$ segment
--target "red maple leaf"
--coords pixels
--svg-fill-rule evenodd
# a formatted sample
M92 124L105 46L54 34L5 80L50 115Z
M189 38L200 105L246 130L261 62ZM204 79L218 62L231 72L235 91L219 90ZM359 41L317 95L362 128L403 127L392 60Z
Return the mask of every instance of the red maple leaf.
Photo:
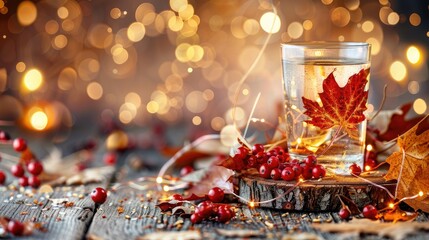
M369 68L367 69L363 69L349 78L347 83L344 87L340 87L336 81L332 71L322 83L323 91L319 95L322 105L315 101L302 97L303 103L306 110L304 113L312 119L305 121L324 130L329 129L335 126L340 126L350 137L357 137L357 124L367 119L363 113L367 109L366 104L368 97L368 91L365 91L365 87L368 81L367 77L369 73Z

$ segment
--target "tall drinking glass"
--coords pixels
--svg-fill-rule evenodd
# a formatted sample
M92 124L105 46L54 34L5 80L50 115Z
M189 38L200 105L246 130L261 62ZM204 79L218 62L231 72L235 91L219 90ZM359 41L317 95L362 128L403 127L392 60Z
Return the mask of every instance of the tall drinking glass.
M288 150L292 158L303 159L310 155L315 155L320 163L337 174L348 175L350 165L355 163L363 169L365 144L366 120L364 113L368 96L370 57L370 45L366 43L350 42L298 42L281 44L283 72L283 82L285 98Z

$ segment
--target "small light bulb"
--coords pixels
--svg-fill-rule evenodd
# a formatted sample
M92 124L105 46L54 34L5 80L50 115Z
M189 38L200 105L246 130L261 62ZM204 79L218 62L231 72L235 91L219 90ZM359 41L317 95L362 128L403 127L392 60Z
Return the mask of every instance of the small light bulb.
M156 182L160 184L160 183L164 182L163 181L162 177L157 177L156 180Z
M365 167L365 171L370 171L371 169L371 167L367 165Z
M255 208L255 203L252 201L249 202L249 207L253 208L254 206Z
M367 151L372 151L373 150L373 146L370 144L368 144L366 148Z
M166 193L167 192L170 190L170 187L166 185L163 187L163 189Z
M424 195L423 191L420 191L418 195L421 197Z
M389 208L392 208L393 209L395 205L393 204L395 203L389 203Z

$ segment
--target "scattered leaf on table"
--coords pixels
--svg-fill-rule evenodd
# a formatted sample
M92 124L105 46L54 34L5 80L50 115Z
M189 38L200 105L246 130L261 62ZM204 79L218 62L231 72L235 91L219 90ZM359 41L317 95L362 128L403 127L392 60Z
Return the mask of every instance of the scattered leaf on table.
M70 201L69 200L68 198L52 198L48 199L52 202L52 206L61 206L66 203Z
M223 236L227 238L246 238L259 237L261 238L265 236L265 234L260 231L256 230L246 229L224 229L216 228L215 230L218 234Z
M194 230L189 230L185 231L161 231L157 232L149 233L143 236L137 237L137 240L175 240L179 239L184 240L197 240L202 239L202 235L201 235L200 231Z
M332 128L334 126L340 126L350 137L357 137L357 125L366 119L365 115L362 113L367 109L366 105L368 97L368 91L364 91L368 81L367 77L369 73L369 68L360 70L359 73L350 76L347 83L344 87L340 87L335 79L332 71L322 83L323 92L318 94L321 100L322 106L318 102L302 97L305 110L304 114L311 118L307 122L324 130Z
M182 205L182 202L180 201L175 200L171 200L169 201L165 201L158 204L155 206L159 207L162 212L170 211L171 210L178 206Z
M85 169L77 174L74 175L69 177L66 181L66 185L71 185L84 184L100 182L106 180L106 176L107 176L113 173L115 169L113 166L102 166L104 167L91 168Z
M220 166L213 166L207 169L206 168L206 173L202 180L195 182L188 192L195 194L199 196L203 196L207 194L212 187L218 187L222 189L226 192L234 192L233 185L229 180L235 173L235 172L227 168Z
M183 215L188 215L190 216L194 211L191 207L187 206L177 206L172 209L172 214L179 215L183 217Z
M419 209L429 213L429 198L427 194L429 190L429 129L421 133L420 124L415 126L398 138L398 144L400 151L394 153L385 160L391 165L385 177L386 180L398 179L397 198L399 199L416 195L421 191L425 194L421 197L404 201L416 210Z
M331 223L312 224L312 227L321 231L327 232L344 233L348 233L356 232L360 234L372 234L377 235L380 237L388 237L395 240L400 240L405 239L410 234L415 234L417 230L429 230L429 222L399 222L395 223L391 222L385 222L375 221L367 219L354 219L348 222Z
M398 207L395 208L382 214L382 218L386 221L390 221L394 223L400 221L410 221L415 219L418 215L418 213L416 212L407 212L402 210Z
M401 106L399 111L392 112L389 123L384 123L387 127L387 129L379 134L377 138L381 141L389 141L398 137L403 134L421 121L424 117L419 116L410 119L406 119L406 116L412 107L412 103L408 103L402 106ZM429 129L429 121L425 121L421 123L424 130ZM373 120L377 120L383 118L383 116ZM385 115L384 120L386 120Z
M348 198L343 195L338 195L338 196L343 203L347 206L350 211L351 215L357 215L361 213L360 209L359 208L354 201Z

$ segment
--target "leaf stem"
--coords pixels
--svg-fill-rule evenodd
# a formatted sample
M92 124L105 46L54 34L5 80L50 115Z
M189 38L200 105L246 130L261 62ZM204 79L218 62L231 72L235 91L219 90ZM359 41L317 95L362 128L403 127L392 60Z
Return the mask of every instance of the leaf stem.
M316 156L317 158L322 155L326 153L332 146L334 142L342 138L345 135L343 135L339 137L338 137L342 129L342 126L339 126L339 127L336 131L331 139L330 143L328 145L322 152L323 153L321 153Z

